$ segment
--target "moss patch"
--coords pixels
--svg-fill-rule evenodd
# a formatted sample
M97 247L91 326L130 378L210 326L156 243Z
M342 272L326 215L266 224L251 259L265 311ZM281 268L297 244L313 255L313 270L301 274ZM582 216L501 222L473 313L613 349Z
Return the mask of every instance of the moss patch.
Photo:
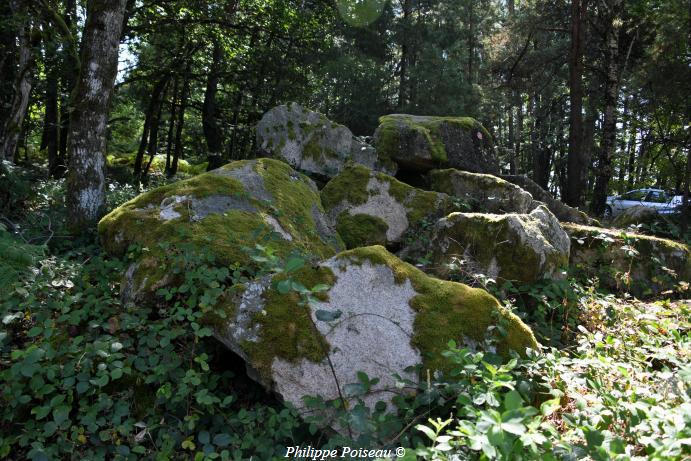
M370 177L370 170L362 166L353 165L345 169L336 177L327 184L321 192L321 199L323 204L326 209L330 209L338 205L344 201L353 205L357 205L366 203L369 197L369 193L367 187Z
M470 117L438 117L432 116L418 117L409 115L395 114L380 117L376 140L376 147L379 157L384 160L398 157L401 150L408 144L407 139L418 137L424 140L429 147L429 153L433 161L442 164L447 162L448 158L442 135L443 125L450 125L458 127L466 131L478 131L489 140L491 135L478 121Z
M348 249L376 244L386 244L386 234L389 227L386 222L377 217L368 215L361 214L351 215L347 213L343 213L338 216L336 229Z
M348 251L340 254L338 258L356 262L368 261L372 264L379 264L387 266L393 271L396 282L401 283L408 279L418 294L409 303L418 312L414 325L415 332L411 344L422 352L424 357L424 367L431 370L442 370L446 367L440 352L446 349L448 341L453 339L462 344L466 337L476 341L484 341L487 328L492 325L501 324L508 334L499 340L498 348L500 353L507 354L510 349L523 354L526 348L537 348L537 343L531 330L519 318L502 307L496 299L484 290L469 287L462 284L432 278L413 266L400 260L380 246L371 246Z
M266 381L271 379L271 367L275 357L294 363L304 358L317 363L322 361L329 352L329 343L313 325L308 307L301 304L301 297L295 292L281 294L273 287L264 293L265 313L257 313L252 320L254 325L260 325L260 336L258 341L245 341L242 345L254 367ZM331 269L320 267L305 267L293 273L292 278L308 288L321 284L332 286L336 279ZM322 301L328 301L328 295L324 292L317 294L317 298ZM274 284L286 279L286 275L277 275L273 280Z

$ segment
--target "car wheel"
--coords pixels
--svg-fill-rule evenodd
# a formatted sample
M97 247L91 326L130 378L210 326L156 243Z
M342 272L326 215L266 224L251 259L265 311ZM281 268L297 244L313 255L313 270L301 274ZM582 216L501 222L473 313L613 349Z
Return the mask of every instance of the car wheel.
M605 218L611 218L613 214L613 211L611 207L610 206L606 206L603 216Z

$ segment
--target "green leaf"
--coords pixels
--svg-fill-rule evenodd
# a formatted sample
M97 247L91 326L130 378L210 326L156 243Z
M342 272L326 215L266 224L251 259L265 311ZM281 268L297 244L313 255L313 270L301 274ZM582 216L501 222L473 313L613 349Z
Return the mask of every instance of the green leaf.
M285 266L285 272L292 272L297 270L303 267L305 263L304 259L299 257L293 257L289 258Z
M231 440L232 440L230 435L226 433L219 433L221 434L216 434L213 438L213 444L220 447L224 447L228 446L231 442Z
M520 408L523 404L523 400L520 394L515 390L510 390L506 395L504 399L504 406L506 410L514 410Z
M288 294L291 290L291 280L289 279L285 279L287 280L282 280L277 283L276 287L277 291L281 294Z
M53 419L56 424L60 425L67 420L69 416L70 408L66 405L61 405L53 410Z

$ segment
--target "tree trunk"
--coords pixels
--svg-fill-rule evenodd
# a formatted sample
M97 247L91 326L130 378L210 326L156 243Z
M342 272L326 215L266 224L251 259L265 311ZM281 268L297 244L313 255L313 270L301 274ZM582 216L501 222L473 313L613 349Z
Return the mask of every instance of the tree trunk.
M58 156L59 140L58 89L59 69L56 38L50 33L46 32L44 35L45 51L45 63L46 75L45 86L45 106L44 123L41 149L47 150L49 176L56 178L61 176L62 170Z
M69 40L63 41L63 52L62 50L63 62L61 76L61 92L62 94L60 104L60 126L58 156L58 162L63 170L67 162L67 155L69 131L69 124L71 108L71 94L75 88L77 75L80 66L75 57L76 51L71 48L76 44ZM65 13L63 18L67 28L71 30L72 36L76 37L76 0L65 0Z
M410 19L412 12L412 0L403 0L402 6L403 15L401 33L401 55L399 67L400 69L399 80L398 103L398 108L403 109L409 101L407 91L409 55L410 53L409 39L411 27L410 26Z
M17 71L17 48L16 43L20 31L16 29L8 26L15 18L16 2L8 2L4 1L0 3L0 21L3 25L0 29L0 134L10 116L10 110L14 94L14 87Z
M617 106L619 89L619 39L620 21L616 15L620 12L621 0L611 0L607 2L609 11L609 18L606 25L606 52L605 56L606 74L604 105L604 113L602 131L602 138L596 179L591 206L592 211L598 216L605 211L609 182L613 175L612 166L612 161L616 147Z
M179 108L175 139L175 146L170 175L173 176L177 173L179 159L181 158L183 146L182 145L182 135L184 124L185 113L186 109L190 86L190 63L187 64L184 81L180 98L180 104Z
M133 168L134 170L134 176L137 181L141 180L143 160L148 147L150 147L150 134L160 107L162 94L169 80L170 76L165 76L155 84L152 90L151 96L145 116L143 131Z
M587 8L587 0L571 0L571 15L570 24L571 42L569 58L569 93L570 97L569 132L569 141L567 191L565 199L566 203L576 207L581 205L584 186L582 173L584 168L582 138L583 134L582 119L582 110L583 88L582 80L583 70L583 54L585 38L585 19Z
M18 36L18 63L16 75L12 90L13 94L8 116L0 130L0 159L14 160L29 102L32 85L31 74L35 62L31 50L31 27L27 24L20 29ZM16 14L24 14L19 9L16 2L12 2Z
M223 165L223 137L217 117L217 104L216 100L223 53L223 49L217 37L213 37L213 54L212 63L208 77L202 109L202 125L208 151L207 155L208 161L207 171L213 170Z
M126 0L90 0L87 5L87 15L82 37L81 67L73 99L69 133L69 166L66 195L68 225L72 232L81 234L100 218L105 209L105 159L107 122L108 110L117 71L119 42L123 25Z
M165 173L168 178L172 177L171 172L172 149L174 142L174 138L176 121L177 101L179 89L178 87L179 83L179 79L176 75L174 79L173 90L170 107L168 129L166 147L166 158Z
M146 184L148 184L148 174L152 163L158 151L158 133L159 129L163 103L163 101L166 97L167 89L169 78L166 78L163 92L157 100L157 104L155 108L154 115L151 122L151 126L149 136L148 149L147 149L149 156L147 164L143 171L140 179Z

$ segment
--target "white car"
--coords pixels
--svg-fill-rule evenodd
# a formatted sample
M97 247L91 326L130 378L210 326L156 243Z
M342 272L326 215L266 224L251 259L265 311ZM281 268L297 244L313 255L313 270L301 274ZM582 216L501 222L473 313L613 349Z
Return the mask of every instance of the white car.
M631 207L638 206L655 209L658 214L673 214L679 212L680 206L683 202L683 196L669 196L664 190L658 189L636 189L628 192L619 196L611 196L607 198L607 204L605 212L605 217L611 217L616 216Z

